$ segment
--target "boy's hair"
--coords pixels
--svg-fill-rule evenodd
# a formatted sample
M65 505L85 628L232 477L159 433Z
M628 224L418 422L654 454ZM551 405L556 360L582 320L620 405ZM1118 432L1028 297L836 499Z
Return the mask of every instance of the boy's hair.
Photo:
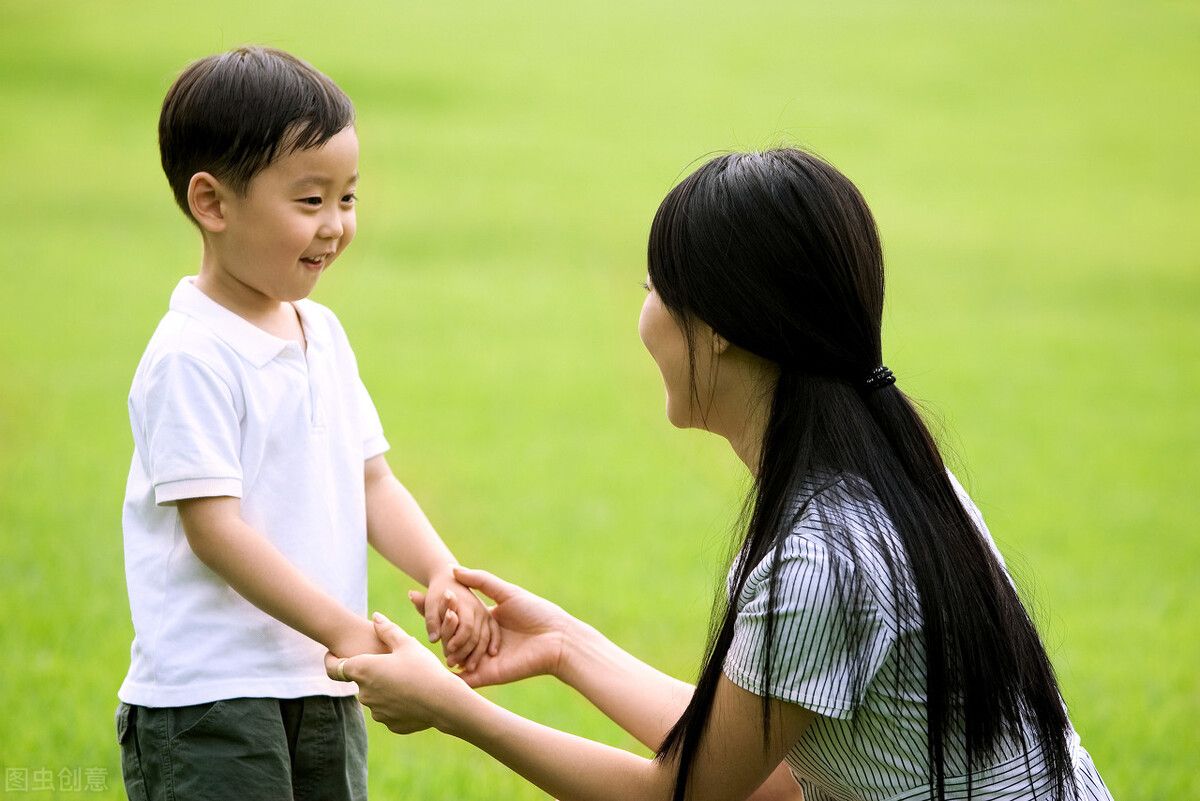
M321 146L341 130L354 123L354 107L345 93L329 78L297 57L276 49L248 45L198 60L187 67L166 93L159 121L159 142L162 165L179 207L192 220L187 198L188 185L193 175L204 170L244 195L253 177L280 157L298 150Z

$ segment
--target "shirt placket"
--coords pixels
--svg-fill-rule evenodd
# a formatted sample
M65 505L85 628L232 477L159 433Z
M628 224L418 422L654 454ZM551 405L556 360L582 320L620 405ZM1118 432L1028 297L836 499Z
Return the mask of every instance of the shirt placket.
M309 338L307 350L303 353L303 363L309 396L310 425L314 433L323 433L326 427L325 404L322 396L320 376L323 363L319 346Z

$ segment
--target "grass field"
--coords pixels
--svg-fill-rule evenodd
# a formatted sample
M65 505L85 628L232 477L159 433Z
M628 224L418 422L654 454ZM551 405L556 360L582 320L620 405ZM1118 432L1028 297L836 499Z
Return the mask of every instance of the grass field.
M315 293L345 322L394 447L390 458L463 562L491 569L556 600L652 663L685 678L695 673L723 545L746 483L724 441L667 425L658 374L635 336L646 236L653 209L691 162L713 151L799 142L824 154L861 185L879 220L890 268L884 356L908 393L927 401L968 484L1036 609L1084 743L1120 801L1200 799L1200 541L1196 520L1200 465L1200 7L1193 3L872 2L342 3L107 3L6 0L0 10L0 209L5 233L0 338L0 759L6 771L53 772L55 790L3 797L68 797L59 770L105 769L110 798L122 796L112 717L131 637L121 554L120 508L131 445L124 401L134 367L177 279L197 268L198 239L174 206L158 166L154 129L162 93L187 60L248 41L293 49L333 76L356 99L363 150L358 239ZM372 728L371 787L375 799L536 799L544 796L466 745L429 733L403 738ZM502 703L548 724L631 748L632 740L550 679L488 692ZM405 621L407 580L373 560L370 603Z

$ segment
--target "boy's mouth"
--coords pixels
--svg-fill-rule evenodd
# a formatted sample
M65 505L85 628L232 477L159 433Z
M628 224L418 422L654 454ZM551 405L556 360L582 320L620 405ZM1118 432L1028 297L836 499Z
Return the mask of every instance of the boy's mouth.
M327 253L311 257L303 257L299 260L307 266L314 269L319 269L324 267L332 254Z

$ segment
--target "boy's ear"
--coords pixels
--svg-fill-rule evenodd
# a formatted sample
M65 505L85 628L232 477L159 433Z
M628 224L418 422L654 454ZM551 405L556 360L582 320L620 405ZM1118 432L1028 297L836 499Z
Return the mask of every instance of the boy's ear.
M226 226L224 210L224 196L227 190L214 176L206 172L198 172L190 178L187 194L188 205L193 217L203 230L213 233L222 232Z

